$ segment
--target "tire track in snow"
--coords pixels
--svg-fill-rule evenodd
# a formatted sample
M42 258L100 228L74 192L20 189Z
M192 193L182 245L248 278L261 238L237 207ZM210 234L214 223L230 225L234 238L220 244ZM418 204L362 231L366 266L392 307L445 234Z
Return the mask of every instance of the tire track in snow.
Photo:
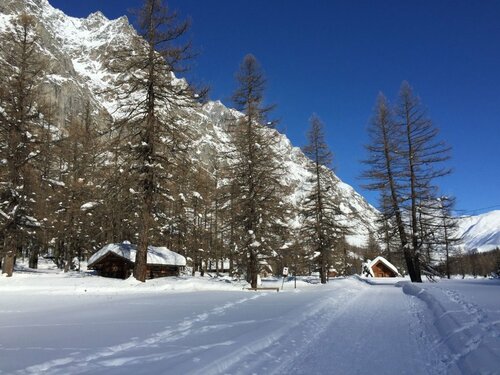
M348 300L346 306L338 310L328 326L314 338L313 344L296 359L275 373L290 373L307 375L336 373L363 374L369 372L380 374L442 374L431 367L438 361L431 351L420 347L420 340L415 340L415 334L422 340L427 339L426 333L413 314L414 310L409 298L391 285L383 285L363 283L366 287L358 294Z
M415 317L414 322L411 323L410 328L413 337L418 343L420 354L428 359L423 364L429 374L447 374L448 364L442 359L442 353L438 350L434 350L436 341L436 337L428 328L428 317L426 316L427 310L425 305L418 298L411 298L414 296L409 296L408 301L410 308L410 313ZM426 351L425 348L429 348L431 349Z
M457 304L462 308L456 312L464 317L464 313L467 318L460 322L461 327L455 329L437 343L440 344L453 340L453 336L464 334L466 338L464 344L464 348L457 353L455 353L448 359L450 363L459 363L466 359L467 356L479 349L483 341L490 339L498 341L500 338L500 331L496 326L497 322L488 322L488 314L476 304L466 300L465 296L455 290L436 287L443 293L453 302ZM500 366L500 359L498 363Z
M257 373L275 374L294 373L284 370L286 366L300 358L303 354L313 346L316 339L339 313L348 308L349 303L359 291L367 287L359 283L350 281L352 287L346 288L332 288L332 296L322 299L316 298L303 308L298 317L298 311L284 317L281 325L277 325L275 329L235 350L221 358L217 358L191 373L202 375L230 374L239 375Z
M434 326L440 337L434 344L435 350L443 352L438 348L444 346L450 351L442 359L447 373L459 373L468 374L472 373L483 374L492 374L497 373L500 363L500 358L497 353L493 352L488 342L498 342L500 334L495 322L488 322L487 313L475 304L467 300L457 291L438 286L428 287L429 291L422 287L405 282L400 285L405 293L418 298L425 303L428 309L432 313L434 320ZM442 293L443 299L433 296L432 289Z
M500 331L496 326L499 322L488 322L488 313L481 309L478 305L466 300L465 296L455 290L451 289L446 289L438 288L454 302L458 304L462 307L464 312L470 317L471 321L471 326L478 325L486 334L486 336L490 336L496 338L500 338Z
M103 367L113 367L140 360L147 362L168 358L168 355L160 356L149 355L124 357L115 361L105 359L117 355L125 355L130 352L139 348L144 348L153 347L163 344L174 342L190 334L195 326L202 324L211 316L224 314L227 310L268 294L264 293L240 299L234 302L229 302L221 306L214 308L207 312L196 315L194 318L187 318L174 327L167 326L164 330L150 335L147 339L133 338L120 344L114 345L84 356L85 357L81 358L81 353L77 352L70 356L59 358L25 368L25 369L15 372L20 375L39 374L41 373L55 375L61 374L63 375L72 374L91 373ZM213 330L224 329L224 325L209 325L199 328L203 330ZM244 320L241 324L246 324ZM202 345L199 349L204 349ZM192 348L186 350L192 350Z

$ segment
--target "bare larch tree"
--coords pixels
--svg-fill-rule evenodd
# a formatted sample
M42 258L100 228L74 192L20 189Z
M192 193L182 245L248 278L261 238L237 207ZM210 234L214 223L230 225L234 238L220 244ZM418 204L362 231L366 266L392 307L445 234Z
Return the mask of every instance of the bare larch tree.
M374 116L369 129L370 144L366 146L370 156L364 163L369 167L362 175L370 182L364 187L380 192L383 221L393 224L397 229L408 272L413 282L421 282L421 264L424 260L424 270L430 270L421 253L424 246L430 245L430 238L426 234L440 216L435 213L438 188L434 180L449 173L449 169L442 167L442 163L449 159L449 148L442 142L437 140L438 131L427 116L419 100L413 93L408 83L403 82L396 107L392 111L384 96L380 94L378 98Z
M427 116L419 98L414 95L411 87L407 82L403 82L400 90L398 102L395 111L397 124L403 136L401 141L400 156L404 159L405 198L405 206L408 212L411 241L411 248L416 279L415 281L421 282L421 275L420 264L422 260L421 253L425 240L419 233L423 220L435 220L432 214L419 218L419 210L426 210L430 213L436 207L435 203L439 189L435 183L435 179L446 175L451 172L449 168L443 166L443 162L447 161L450 157L450 148L442 141L438 140L439 131Z
M31 232L39 227L41 223L33 216L37 197L34 189L40 182L40 177L34 165L34 161L40 154L38 137L39 129L37 124L40 114L37 104L38 86L42 64L39 57L35 19L31 16L24 13L13 19L6 31L2 32L0 43L3 57L0 61L0 74L3 78L0 90L0 165L0 225L3 241L2 255L4 259L2 263L3 273L12 276L16 251L23 246L23 233Z
M399 181L403 175L403 164L399 155L400 150L399 135L390 106L383 94L379 94L372 120L368 129L371 142L365 146L370 156L364 162L369 168L361 175L370 182L363 186L370 190L380 191L380 205L383 222L393 223L397 229L408 272L412 281L418 280L411 251L404 221L404 214L401 206L402 202L402 189Z

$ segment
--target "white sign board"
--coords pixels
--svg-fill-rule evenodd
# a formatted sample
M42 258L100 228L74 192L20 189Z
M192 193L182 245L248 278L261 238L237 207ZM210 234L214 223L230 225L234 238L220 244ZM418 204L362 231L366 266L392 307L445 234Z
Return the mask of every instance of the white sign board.
M283 270L282 274L283 276L287 276L289 272L288 267L284 267Z

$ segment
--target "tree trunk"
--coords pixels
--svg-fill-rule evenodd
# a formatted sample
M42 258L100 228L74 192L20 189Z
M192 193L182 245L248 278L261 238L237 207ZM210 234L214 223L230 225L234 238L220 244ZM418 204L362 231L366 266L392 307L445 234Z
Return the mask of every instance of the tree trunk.
M67 241L66 243L66 247L64 261L64 273L69 272L70 268L71 270L72 256L72 243L71 241Z
M412 282L416 282L416 275L414 265L414 260L412 256L411 251L408 247L408 244L406 244L403 249L403 253L408 272L410 279Z
M254 251L251 251L250 255L249 270L249 277L252 289L253 288L257 288L258 274L258 263L257 256Z
M322 284L326 284L327 280L326 254L324 249L320 255L320 279Z
M147 274L147 251L149 239L150 219L150 211L149 209L150 205L149 203L150 199L146 197L142 211L142 224L139 236L139 241L136 253L135 265L134 266L133 275L138 281L145 282Z
M33 269L37 269L38 267L38 263L39 251L37 247L35 247L31 249L29 256L29 268Z
M322 284L326 284L327 282L327 274L325 265L321 265L320 270L320 279Z
M446 271L447 277L449 280L451 275L450 269L449 250L449 243L448 238L447 227L446 222L444 226L445 242L446 261Z
M17 246L17 242L14 234L10 234L6 236L4 243L4 255L2 263L2 274L6 274L8 278L11 277L14 271L15 258Z
M11 277L13 275L15 259L15 253L11 251L7 252L3 259L2 266L2 274L6 274L7 277Z

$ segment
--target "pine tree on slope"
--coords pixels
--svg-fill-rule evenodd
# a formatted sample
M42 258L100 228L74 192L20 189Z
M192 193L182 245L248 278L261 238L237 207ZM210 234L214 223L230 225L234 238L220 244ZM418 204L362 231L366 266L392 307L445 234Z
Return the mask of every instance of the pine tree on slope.
M111 70L119 75L116 83L118 98L122 104L117 114L121 118L117 121L116 130L120 147L118 153L120 175L129 174L129 211L134 212L134 207L139 207L137 218L133 218L139 227L138 238L138 246L134 271L134 278L145 282L146 274L147 250L154 232L165 226L168 219L163 215L169 202L171 188L174 181L176 168L189 161L186 153L189 142L185 118L182 114L182 108L193 105L196 94L186 82L175 78L174 73L184 70L182 63L191 56L189 43L181 43L189 26L189 22L179 22L176 14L163 5L161 0L145 0L142 8L138 14L138 25L144 39L137 38L131 46L126 46L124 50L116 51L109 64Z
M347 232L346 226L341 223L341 214L338 202L332 194L334 187L326 176L331 165L333 156L326 143L323 128L323 122L314 114L310 120L310 128L308 134L308 144L303 149L305 155L309 157L312 162L310 171L312 176L310 180L311 188L303 203L302 214L304 221L302 231L310 244L317 255L318 265L320 272L321 283L326 283L329 269L332 264L332 252Z
M273 149L279 141L280 134L272 127L272 123L267 121L267 115L272 108L264 106L264 98L265 80L259 64L253 55L246 55L236 76L238 87L233 96L237 109L244 114L232 124L231 132L234 143L233 152L229 156L231 160L230 171L231 180L235 194L231 200L232 206L236 208L232 219L237 227L240 256L239 262L246 266L247 278L253 288L257 287L257 278L260 268L260 263L272 254L273 249L278 248L283 241L279 233L285 222L284 217L286 206L283 201L285 194L285 188L281 183L282 171L275 158Z

